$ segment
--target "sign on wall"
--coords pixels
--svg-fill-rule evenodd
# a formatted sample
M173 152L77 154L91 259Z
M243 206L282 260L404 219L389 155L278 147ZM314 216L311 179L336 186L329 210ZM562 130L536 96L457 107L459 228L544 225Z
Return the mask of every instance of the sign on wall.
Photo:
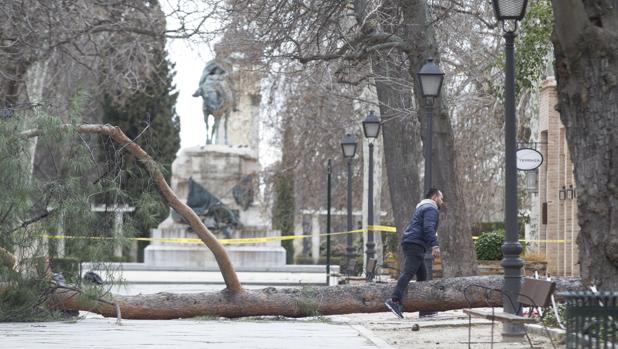
M543 157L541 153L534 149L530 148L522 148L517 150L516 156L517 160L517 169L519 170L526 171L533 170L539 167L543 162Z

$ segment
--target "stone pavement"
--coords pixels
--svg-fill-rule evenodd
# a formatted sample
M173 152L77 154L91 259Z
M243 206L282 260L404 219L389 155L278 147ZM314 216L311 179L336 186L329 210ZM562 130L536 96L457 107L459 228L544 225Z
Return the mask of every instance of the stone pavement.
M81 320L68 322L22 323L0 323L0 348L69 348L134 348L138 347L153 348L262 348L266 349L289 348L309 349L378 348L384 349L407 348L467 348L468 318L460 311L448 311L429 318L418 318L418 313L406 314L406 318L402 320L396 318L390 313L364 314L351 314L303 319L294 319L271 317L237 319L233 320L207 317L182 320L123 320L121 325L117 325L114 319L107 319L91 313L82 313ZM491 321L474 319L472 330L472 348L490 348ZM519 349L529 347L527 342L500 343L501 326L497 323L494 329L495 348ZM551 342L543 336L531 335L535 348L551 348ZM418 324L420 328L417 332L412 330L414 324Z
M375 348L379 347L353 327L346 324L332 324L321 320L305 321L282 321L253 319L233 320L212 319L166 320L123 320L121 325L116 325L115 320L89 315L85 319L73 322L19 323L0 323L0 348L48 349L63 348L135 348L139 347L152 348L205 348L240 349L245 348L274 349L303 348L310 349Z

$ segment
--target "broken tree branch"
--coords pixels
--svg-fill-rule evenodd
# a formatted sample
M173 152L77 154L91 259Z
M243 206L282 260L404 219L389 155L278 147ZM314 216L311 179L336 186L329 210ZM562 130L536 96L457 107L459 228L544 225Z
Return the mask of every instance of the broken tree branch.
M118 127L110 125L94 124L86 124L75 127L71 125L63 125L64 128L70 129L75 128L75 132L86 134L98 134L107 135L137 158L151 176L158 190L172 208L176 210L189 224L193 230L213 253L223 277L227 288L230 292L234 293L243 291L243 290L233 266L225 249L190 207L189 207L177 197L168 184L157 162L135 142L133 141ZM41 131L37 129L32 129L20 133L20 136L28 138L38 136Z

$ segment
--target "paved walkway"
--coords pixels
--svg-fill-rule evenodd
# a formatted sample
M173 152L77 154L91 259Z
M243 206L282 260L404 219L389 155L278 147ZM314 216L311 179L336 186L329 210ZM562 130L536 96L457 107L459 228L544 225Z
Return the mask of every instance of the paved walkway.
M90 348L207 348L308 349L379 348L383 349L426 348L467 348L468 318L460 311L442 312L431 318L418 318L418 313L409 314L402 320L396 318L390 313L340 315L305 319L282 319L274 317L236 319L198 318L186 320L123 320L121 325L117 325L114 319L107 319L88 312L81 320L68 322L24 323L0 323L0 348L61 348L65 349ZM472 348L491 348L491 321L474 319L472 330ZM501 343L500 324L494 326L494 339L496 343L492 348L515 349L529 347L527 342ZM546 337L531 334L535 348L551 348L551 343ZM413 330L414 325L419 325L418 331Z
M116 325L114 320L91 316L76 322L18 323L0 323L0 348L48 349L61 348L136 348L140 347L153 348L212 348L231 349L244 348L261 349L318 348L322 349L365 348L389 348L386 344L379 346L361 332L368 331L363 328L359 329L347 324L325 322L321 320L305 321L278 321L245 319L241 320L220 320L214 319L194 320L123 320L121 325Z

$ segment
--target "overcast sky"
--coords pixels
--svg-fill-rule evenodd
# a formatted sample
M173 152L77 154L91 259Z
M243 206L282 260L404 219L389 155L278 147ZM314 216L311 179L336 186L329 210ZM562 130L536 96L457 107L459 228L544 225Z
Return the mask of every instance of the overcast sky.
M201 109L202 101L201 97L192 97L193 92L197 89L201 74L206 62L213 58L212 54L207 45L200 45L204 47L192 47L182 40L174 40L168 42L168 50L170 59L176 64L175 68L176 74L174 81L179 94L176 107L176 111L180 118L181 128L180 134L181 140L181 148L205 144L206 136L205 124L203 118L203 114Z

